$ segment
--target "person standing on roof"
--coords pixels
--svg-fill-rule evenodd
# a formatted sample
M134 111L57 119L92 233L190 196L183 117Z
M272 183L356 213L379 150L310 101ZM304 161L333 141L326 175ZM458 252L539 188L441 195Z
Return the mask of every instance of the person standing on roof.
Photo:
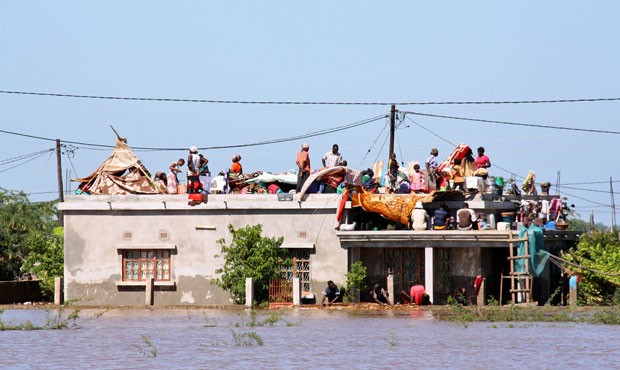
M297 155L296 159L296 163L298 167L298 171L297 184L296 191L299 193L310 174L310 170L309 145L308 143L303 143L301 151Z
M242 166L240 163L241 157L239 154L235 154L232 158L232 162L233 162L230 169L230 174L241 175L243 174Z
M439 166L439 162L437 158L439 153L437 148L432 148L429 156L425 163L429 178L429 184L436 183L436 189L439 189L440 186L437 183L438 177L436 171Z
M388 162L388 172L389 186L389 190L394 191L396 186L396 182L398 178L398 173L399 165L395 153L391 153L390 158Z
M169 167L170 171L167 175L167 181L168 193L173 194L178 194L178 187L179 183L177 175L178 173L182 172L181 167L185 164L185 160L181 157L177 162L173 162Z
M486 169L490 167L491 167L491 163L489 157L485 155L485 151L484 147L481 147L477 148L478 157L476 159L476 170L482 168Z
M198 149L195 145L189 148L189 153L187 161L187 193L194 193L194 185L199 182L199 177L201 169L201 165L203 161L198 153Z
M323 167L330 168L328 167L333 167L341 165L343 161L342 155L338 152L339 148L338 144L334 144L331 151L326 153L325 154L322 158L322 161Z

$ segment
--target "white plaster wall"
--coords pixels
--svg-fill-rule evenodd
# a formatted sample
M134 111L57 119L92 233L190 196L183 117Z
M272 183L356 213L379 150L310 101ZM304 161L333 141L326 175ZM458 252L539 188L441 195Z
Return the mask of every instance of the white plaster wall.
M217 277L215 270L222 266L223 259L214 257L221 252L217 241L223 237L228 244L231 240L227 225L231 224L236 228L259 223L263 225L263 235L269 237L283 236L285 243L300 245L315 245L315 253L311 255L311 279L322 283L313 285L313 292L320 293L323 282L332 279L344 281L347 268L347 251L341 247L334 228L335 215L339 197L331 194L311 195L303 202L280 202L275 195L210 195L208 203L192 207L187 205L186 195L148 196L69 196L60 207L65 213L65 282L67 299L71 299L72 291L76 287L86 287L89 292L97 289L112 290L107 296L120 298L124 295L109 283L121 280L122 266L118 248L157 245L176 245L176 254L172 255L172 280L177 283L176 294L162 292L169 297L178 296L178 304L224 304L230 302L211 299L215 295L210 291L204 296L196 296L193 292L197 287L183 286L188 278L200 278L208 281ZM159 240L160 230L168 233L168 240ZM123 236L126 231L132 233L131 240L125 240ZM307 238L299 238L299 232L306 232Z

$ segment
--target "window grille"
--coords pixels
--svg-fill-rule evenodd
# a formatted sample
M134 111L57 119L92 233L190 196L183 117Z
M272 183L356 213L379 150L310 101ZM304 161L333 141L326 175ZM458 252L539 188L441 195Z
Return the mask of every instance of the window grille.
M170 281L170 250L160 249L151 250L147 249L136 249L134 250L123 250L123 275L123 281L145 281L153 277L155 281Z
M281 271L282 280L292 281L294 277L300 278L302 295L311 293L310 260L310 254L308 250L299 250L289 250L291 261L293 263L289 266L282 266Z

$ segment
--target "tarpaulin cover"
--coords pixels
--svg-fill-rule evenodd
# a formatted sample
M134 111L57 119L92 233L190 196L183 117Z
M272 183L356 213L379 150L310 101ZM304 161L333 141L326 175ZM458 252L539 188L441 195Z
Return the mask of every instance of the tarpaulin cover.
M530 257L529 262L529 271L533 273L538 278L544 269L549 258L549 254L543 250L544 238L543 229L533 224L528 228L522 226L519 233L519 238L523 238L527 233L528 243L528 253ZM525 265L524 260L520 259L515 261L515 270L518 272L525 272ZM525 255L525 242L518 242L518 254L521 256Z
M125 140L117 137L116 145L111 156L102 163L93 173L86 177L72 180L81 183L80 189L92 194L106 195L125 194L158 194L166 192L152 180L148 171L126 143Z
M264 183L272 183L277 182L289 184L294 185L297 183L297 175L293 173L285 173L275 174L267 172L263 172L261 175L244 180L245 183L252 184L261 182Z

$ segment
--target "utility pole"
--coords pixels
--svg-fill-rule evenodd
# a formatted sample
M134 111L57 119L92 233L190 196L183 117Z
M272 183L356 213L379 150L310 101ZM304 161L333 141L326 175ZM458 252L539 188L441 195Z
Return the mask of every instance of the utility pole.
M610 177L610 183L611 203L611 232L614 233L616 228L616 216L614 195L613 186L613 179L614 178Z
M56 139L56 148L57 170L58 187L59 203L64 202L63 183L62 175L61 156L61 146L60 139ZM63 216L62 211L58 211L58 220L59 226L63 226Z
M394 145L395 125L395 121L396 107L395 105L391 105L390 120L390 140L388 158L391 158L391 156L394 151Z

